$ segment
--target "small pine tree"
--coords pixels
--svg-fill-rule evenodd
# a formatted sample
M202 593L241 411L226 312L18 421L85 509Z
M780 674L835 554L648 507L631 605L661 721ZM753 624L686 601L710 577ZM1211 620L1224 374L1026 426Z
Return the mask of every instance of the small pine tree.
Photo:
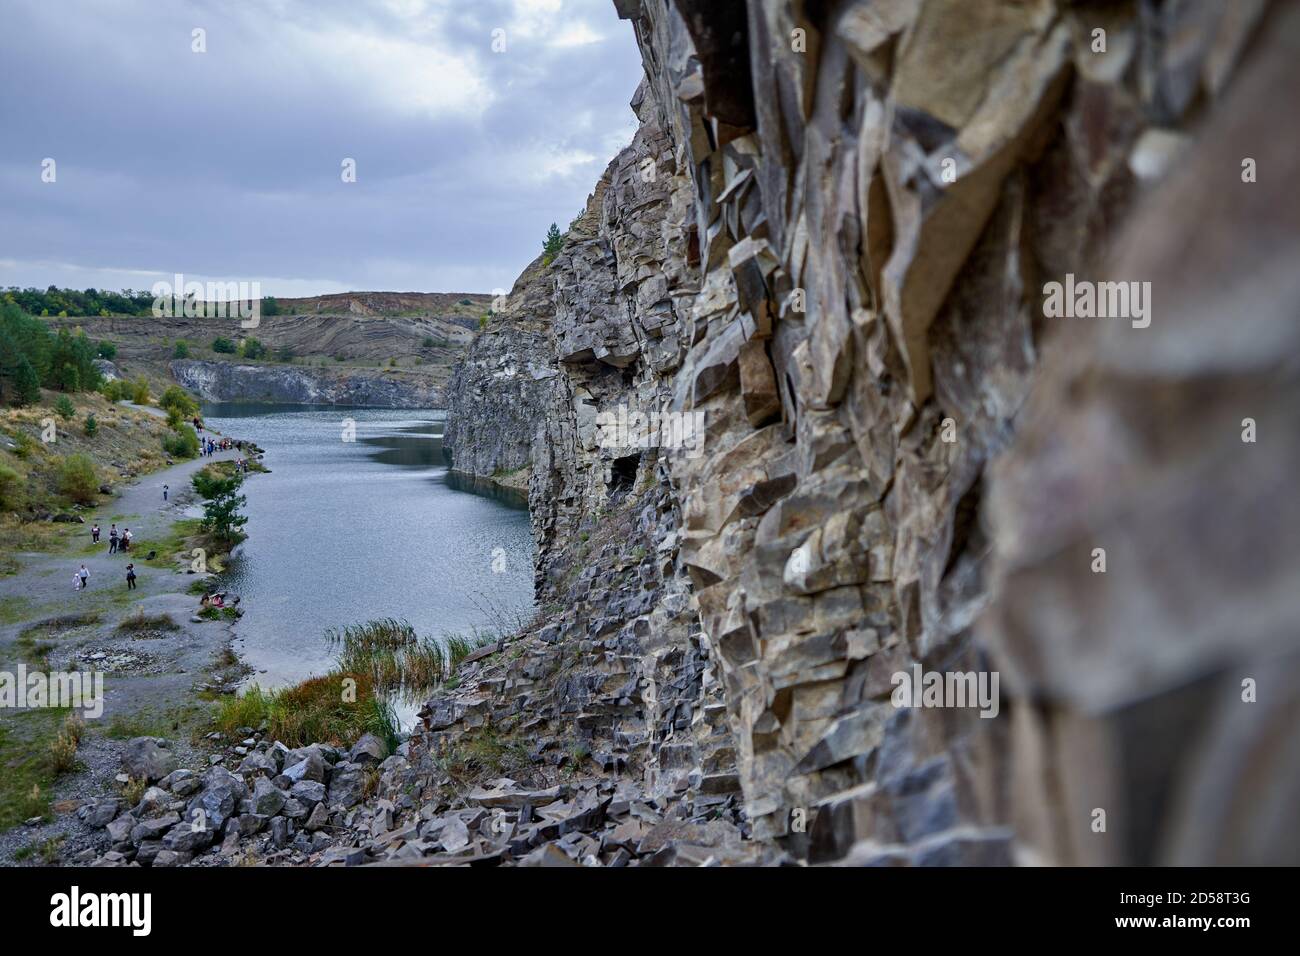
M95 435L98 428L97 421L93 413L88 413L83 428L85 435L89 437Z
M549 265L556 257L562 249L564 241L564 236L559 230L557 224L552 223L547 233L543 246L544 254L543 259L544 265Z
M39 375L25 356L21 356L16 365L13 377L15 395L14 400L15 405L24 406L33 404L40 400L40 382Z
M55 410L59 416L65 420L71 419L75 414L75 407L67 395L60 395L55 405Z
M77 367L71 363L65 363L58 369L56 385L62 390L68 392L74 392L80 389L80 376Z

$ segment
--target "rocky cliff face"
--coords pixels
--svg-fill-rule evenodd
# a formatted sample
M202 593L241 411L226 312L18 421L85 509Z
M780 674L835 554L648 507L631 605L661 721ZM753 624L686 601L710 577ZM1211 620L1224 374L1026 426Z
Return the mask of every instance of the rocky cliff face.
M470 345L465 356L454 368L447 388L448 416L443 442L443 451L454 471L479 477L497 478L526 469L531 464L532 446L550 381L557 376L548 335L553 312L550 276L539 258L521 275L507 299L491 312L488 323ZM526 482L527 474L518 476Z
M434 738L489 721L545 741L579 740L607 771L628 775L682 821L728 820L736 833L813 863L1293 862L1300 854L1280 808L1294 804L1300 760L1276 735L1300 705L1290 679L1266 705L1243 702L1242 682L1264 672L1293 673L1298 516L1283 489L1300 461L1284 421L1298 406L1292 343L1296 198L1282 190L1295 161L1268 133L1268 104L1297 91L1296 16L1267 3L1102 4L945 0L809 3L616 0L640 43L647 77L633 99L641 130L609 167L551 267L530 266L499 326L476 342L450 388L455 467L482 476L528 464L542 619L501 675L470 696L431 704L426 726ZM1149 317L1056 319L1043 307L1047 282L1150 281ZM933 674L972 695L958 706L895 697L901 678ZM1243 180L1243 156L1270 166L1273 185ZM1239 291L1251 306L1248 335L1227 319ZM1241 442L1244 418L1273 436L1269 448ZM1252 818L1243 785L1270 798Z
M171 372L176 381L205 400L223 402L259 402L301 404L331 404L401 408L442 408L445 400L443 391L426 379L402 375L396 372L371 374L320 368L177 360L170 363Z

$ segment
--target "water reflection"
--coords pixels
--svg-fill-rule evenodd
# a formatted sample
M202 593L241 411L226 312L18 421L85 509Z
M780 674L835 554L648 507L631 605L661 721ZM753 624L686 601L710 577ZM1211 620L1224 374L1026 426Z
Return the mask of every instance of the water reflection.
M223 577L223 586L243 596L239 651L259 673L254 678L264 686L276 686L328 671L334 657L324 638L325 630L387 616L407 619L422 634L435 636L489 627L495 611L511 616L532 606L532 542L523 497L449 475L442 452L443 412L433 411L254 405L206 405L204 412L210 426L265 447L271 474L254 476L245 486L250 535L241 557Z
M439 479L450 489L486 496L510 508L527 510L528 500L526 491L507 488L485 480L453 472L447 471Z

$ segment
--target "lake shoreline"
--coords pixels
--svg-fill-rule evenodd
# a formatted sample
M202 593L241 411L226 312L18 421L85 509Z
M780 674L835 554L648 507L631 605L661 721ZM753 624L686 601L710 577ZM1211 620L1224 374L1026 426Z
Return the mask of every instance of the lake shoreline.
M492 628L498 608L511 615L532 610L533 543L525 499L518 491L463 479L449 470L440 445L445 418L439 409L377 409L245 404L205 404L202 414L215 428L244 436L270 451L276 478L249 489L245 511L256 533L218 581L244 598L238 650L257 673L250 682L271 690L328 673L336 663L325 633L378 618L405 619L422 635L438 638Z
M21 762L21 794L13 778L1 811L0 862L13 863L35 846L59 845L61 857L95 835L70 811L83 802L118 795L116 779L127 740L140 736L167 736L184 760L205 762L208 752L196 742L215 712L212 702L236 691L248 671L234 650L238 620L200 618L196 581L214 582L215 574L181 570L190 553L192 521L185 513L200 502L187 479L214 462L235 460L240 453L232 450L185 461L137 477L111 497L83 513L78 533L50 552L23 552L19 569L0 583L9 610L0 629L0 670L13 674L20 665L48 672L103 672L104 695L99 716L82 715L86 725L71 771L50 774L44 764L68 712L50 707L7 710L0 728L11 759ZM108 555L107 534L111 523L136 532L132 552ZM92 570L85 592L64 591L63 582L82 563ZM137 589L129 590L115 579L129 561L137 567ZM89 544L91 526L98 522L102 532L98 547ZM163 483L172 487L166 503L160 496Z

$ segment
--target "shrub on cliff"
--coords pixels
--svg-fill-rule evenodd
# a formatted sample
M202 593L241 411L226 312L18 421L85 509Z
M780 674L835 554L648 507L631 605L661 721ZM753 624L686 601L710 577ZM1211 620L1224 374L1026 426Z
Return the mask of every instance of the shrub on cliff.
M162 446L165 452L173 458L188 459L196 457L199 452L199 443L197 435L192 426L182 422L174 430L163 436L162 441Z
M120 379L112 379L104 382L100 389L100 393L110 402L116 402L121 401L130 397L131 391L129 384Z
M214 352L226 354L234 354L237 349L233 341L224 337L217 337L212 342L211 347Z
M0 465L0 511L15 509L18 507L22 482L20 476L17 471L7 465Z
M94 463L87 455L78 453L67 457L61 465L59 476L59 491L73 501L85 505L93 504L97 499L99 481Z
M193 418L199 411L198 403L183 389L176 385L170 385L162 394L158 400L159 407L169 411L175 410L181 418Z

